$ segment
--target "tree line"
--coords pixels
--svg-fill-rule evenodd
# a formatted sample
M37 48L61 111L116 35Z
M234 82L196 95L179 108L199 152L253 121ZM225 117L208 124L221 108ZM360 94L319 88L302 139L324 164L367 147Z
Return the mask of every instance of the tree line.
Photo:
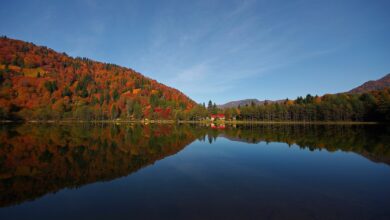
M151 119L206 120L211 114L224 113L227 120L260 121L390 121L389 111L390 107L389 89L358 94L343 94L325 95L321 97L309 95L292 100L269 102L259 105L252 103L248 105L231 108L221 109L213 102L198 104L179 91L159 83L140 74L133 70L112 64L93 61L87 58L73 58L63 53L58 53L45 47L40 47L31 43L0 37L0 120L110 120L117 119L130 120Z
M221 113L225 114L226 120L259 121L348 121L373 121L386 122L390 121L390 88L378 91L373 91L360 94L328 94L321 97L308 94L306 97L299 97L294 100L287 99L283 101L271 102L266 102L257 105L253 102L248 105L222 109L218 108L210 101L207 107L203 104L194 107L190 113L186 117L191 120L199 120L206 119L210 114Z

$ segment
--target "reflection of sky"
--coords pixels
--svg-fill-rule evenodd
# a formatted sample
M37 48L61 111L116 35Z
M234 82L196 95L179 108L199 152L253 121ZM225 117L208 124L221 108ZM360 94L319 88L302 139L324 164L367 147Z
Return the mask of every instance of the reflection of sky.
M159 81L181 90L198 102L206 102L210 99L220 104L227 101L247 98L274 99L295 98L299 95L333 93L346 91L368 80L379 78L390 72L390 45L388 41L390 37L390 2L386 0L369 1L339 0L322 1L302 0L286 1L244 0L231 1L219 0L181 1L177 0L163 1L100 1L96 0L70 1L27 1L16 0L2 2L0 9L0 34L50 47L73 56L80 56L113 63L133 68Z
M388 217L390 214L388 209L390 176L389 166L372 162L357 154L338 151L332 153L325 150L314 150L302 149L295 145L289 146L284 143L267 143L249 144L244 142L230 141L219 136L211 145L207 140L194 142L178 153L157 162L128 176L108 182L91 184L76 190L63 190L56 194L46 196L34 202L28 202L12 208L8 208L6 212L16 217L25 216L33 217L37 216L67 218L83 216L89 218L124 218L137 217L145 219L162 218L170 218L187 219L192 217L196 219L213 218L232 218L237 219L245 217L290 218L310 219L314 217L351 219L360 218L366 219L380 213ZM0 210L0 216L5 213Z

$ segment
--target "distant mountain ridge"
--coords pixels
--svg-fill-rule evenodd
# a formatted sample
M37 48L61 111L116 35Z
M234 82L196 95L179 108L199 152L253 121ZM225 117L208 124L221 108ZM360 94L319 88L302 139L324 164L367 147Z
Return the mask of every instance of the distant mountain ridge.
M355 94L368 92L377 90L381 90L390 87L390 73L377 80L372 80L368 81L357 87L345 93ZM285 101L283 100L277 100L275 101L271 100L267 100L261 101L257 99L245 99L241 100L231 101L224 104L218 105L218 107L223 109L230 108L235 108L239 106L251 105L252 101L255 105L262 105L266 102L271 103L279 103Z
M362 93L371 91L384 89L388 87L390 87L390 73L385 76L381 78L382 79L368 81L357 87L347 92L348 93Z
M262 105L267 102L270 103L281 102L284 100L275 100L277 101L269 100L265 100L261 101L257 99L244 99L242 100L233 101L220 105L218 105L218 107L223 109L228 108L233 108L240 106L251 105L253 102L256 105Z

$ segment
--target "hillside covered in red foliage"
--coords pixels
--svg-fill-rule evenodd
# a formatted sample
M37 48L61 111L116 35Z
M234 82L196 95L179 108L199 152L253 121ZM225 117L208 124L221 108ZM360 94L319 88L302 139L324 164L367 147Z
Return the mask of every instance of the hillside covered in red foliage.
M131 69L112 64L99 62L84 58L73 58L64 53L59 53L49 48L18 40L0 37L0 119L50 120L54 119L100 120L121 118L125 119L140 119L144 118L159 119L170 119L191 110L196 103L179 91L157 82Z

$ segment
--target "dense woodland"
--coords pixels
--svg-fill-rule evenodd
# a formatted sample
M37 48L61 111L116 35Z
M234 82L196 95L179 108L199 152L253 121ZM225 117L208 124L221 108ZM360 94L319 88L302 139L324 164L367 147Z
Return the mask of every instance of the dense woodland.
M130 119L155 118L167 119L174 118L180 112L187 112L195 105L193 101L179 91L164 85L142 75L131 69L122 67L112 64L98 62L85 58L73 58L63 53L58 53L48 48L17 40L1 37L0 42L0 119L49 120L57 120L64 119L85 120Z
M126 120L155 119L204 120L216 113L224 113L227 120L264 121L390 121L390 88L363 93L348 93L331 95L299 97L295 100L287 100L280 102L271 102L257 105L253 103L235 108L219 109L215 103L197 104L178 90L166 86L142 75L131 69L122 67L112 64L98 62L85 58L73 58L63 53L59 53L45 47L37 46L31 43L0 37L0 120L110 120L119 119Z
M287 100L280 102L271 102L258 105L253 104L233 108L219 109L210 101L206 108L204 104L196 107L190 112L190 118L195 120L199 118L206 117L212 113L224 113L228 120L237 119L235 120L255 121L377 121L381 122L390 121L390 88L359 94L345 94L325 95L321 97L309 95L305 97L299 97L295 100Z

